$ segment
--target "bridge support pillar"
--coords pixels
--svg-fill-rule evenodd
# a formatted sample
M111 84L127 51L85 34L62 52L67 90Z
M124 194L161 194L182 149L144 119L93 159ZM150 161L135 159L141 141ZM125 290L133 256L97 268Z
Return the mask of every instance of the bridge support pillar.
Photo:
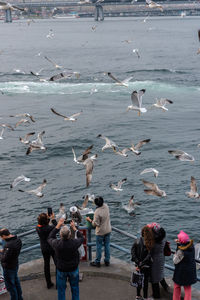
M10 23L12 22L12 15L10 7L9 9L6 9L5 12L5 22Z
M98 4L99 5L95 5L95 19L94 17L95 21L101 20L99 21L102 21L104 20L104 14L102 5Z

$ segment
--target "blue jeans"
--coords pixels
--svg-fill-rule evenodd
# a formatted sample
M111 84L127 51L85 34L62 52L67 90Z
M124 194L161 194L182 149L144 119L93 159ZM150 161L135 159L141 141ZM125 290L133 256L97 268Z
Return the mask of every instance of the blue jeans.
M57 286L58 296L58 300L65 300L65 293L67 285L67 278L69 278L69 281L71 289L72 296L72 300L79 300L79 271L78 267L75 271L71 272L62 272L58 270L57 271Z
M104 244L104 251L105 255L104 262L109 262L110 260L110 237L111 233L109 233L107 234L102 236L98 235L96 235L96 262L99 263L101 262L102 247Z
M6 287L11 296L11 300L23 300L22 293L22 292L19 279L17 275L18 269L18 265L15 270L3 269L3 274L5 282Z

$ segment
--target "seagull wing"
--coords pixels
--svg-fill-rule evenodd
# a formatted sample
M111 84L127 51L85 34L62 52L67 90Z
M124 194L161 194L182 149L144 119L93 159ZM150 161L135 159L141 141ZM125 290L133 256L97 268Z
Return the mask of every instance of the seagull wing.
M149 182L144 180L142 180L143 184L149 188L154 191L157 191L158 190L158 186L154 183Z
M34 122L36 121L34 119L33 116L29 115L29 117L33 123Z
M56 63L52 60L50 59L46 56L44 56L45 59L55 66L56 66Z
M3 127L1 131L0 136L2 138L5 128Z
M12 5L13 8L21 11L25 11L25 9L23 8L21 8L17 6Z
M150 0L146 0L146 2L148 5L153 1Z
M137 107L139 107L138 92L137 91L133 91L131 95L131 100L133 105Z
M46 179L44 179L42 184L36 189L38 192L41 192L46 185L47 183Z
M120 84L122 84L122 82L115 77L109 72L106 74L115 81Z
M37 140L36 139L36 144L42 144L42 138L45 133L45 131L41 131L43 132L38 133Z
M154 172L154 169L152 168L146 168L148 169L144 169L140 174L141 175L146 174L144 173Z
M84 200L82 204L82 208L86 208L86 207L88 203L89 197L90 196L86 195Z
M69 117L72 117L73 118L80 115L82 112L82 111L79 112L74 114Z
M142 105L142 97L144 94L146 90L144 89L143 89L139 91L138 94L139 107L143 106Z
M134 195L132 195L129 201L129 205L130 207L133 203Z
M61 114L57 112L52 108L51 107L51 111L55 114L64 118L68 118L68 117Z
M147 143L148 143L152 140L151 139L148 139L140 141L139 142L135 147L136 151L137 150Z
M65 78L66 77L64 73L60 73L58 74L57 74L53 76L48 80L50 81L54 81L58 80L62 78Z
M191 177L191 181L190 185L191 189L191 192L196 193L197 193L197 189L196 180L192 175Z
M153 190L146 190L145 188L144 192L149 195L159 196L157 192Z
M35 132L31 132L26 134L24 139L27 141L29 138L31 136L35 134Z
M13 132L14 130L14 129L11 125L7 124L0 124L1 127L6 127L12 130Z
M91 149L93 148L93 145L92 145L86 149L83 153L82 156L82 160L86 160L87 159L89 154L91 153Z
M127 78L122 81L121 82L121 83L126 84L134 77L129 77Z
M124 148L121 152L123 153L121 154L127 154L125 153L131 150L128 148ZM113 148L113 150L114 150L114 149Z
M121 188L122 184L126 182L127 180L127 178L126 178L122 179L122 180L118 182L117 187L117 188Z
M10 188L12 188L19 184L20 182L25 180L25 176L23 175L19 176L13 181L13 182L10 186Z
M22 119L16 123L15 127L16 127L23 123L28 123L30 122L26 119Z

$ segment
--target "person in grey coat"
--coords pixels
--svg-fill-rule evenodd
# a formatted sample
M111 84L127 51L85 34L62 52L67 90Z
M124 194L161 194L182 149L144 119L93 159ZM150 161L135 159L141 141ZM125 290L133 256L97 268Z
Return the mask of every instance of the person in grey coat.
M155 243L153 248L151 251L151 255L153 262L152 261L151 272L151 278L150 280L152 284L153 298L160 298L160 291L159 282L163 282L167 285L164 279L164 265L165 263L164 248L166 240L165 238L166 234L164 229L157 223L153 223L149 225L151 227L154 234Z

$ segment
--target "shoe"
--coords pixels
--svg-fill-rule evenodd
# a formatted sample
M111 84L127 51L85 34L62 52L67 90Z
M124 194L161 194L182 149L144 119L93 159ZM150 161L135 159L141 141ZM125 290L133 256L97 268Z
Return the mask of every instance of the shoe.
M135 300L136 299L137 300L141 300L145 299L141 296L136 296Z
M110 266L110 262L105 261L105 263L104 261L105 266Z
M100 268L101 266L102 265L98 262L94 261L90 263L90 266L92 266Z
M51 282L52 283L47 284L47 288L49 289L55 285Z

